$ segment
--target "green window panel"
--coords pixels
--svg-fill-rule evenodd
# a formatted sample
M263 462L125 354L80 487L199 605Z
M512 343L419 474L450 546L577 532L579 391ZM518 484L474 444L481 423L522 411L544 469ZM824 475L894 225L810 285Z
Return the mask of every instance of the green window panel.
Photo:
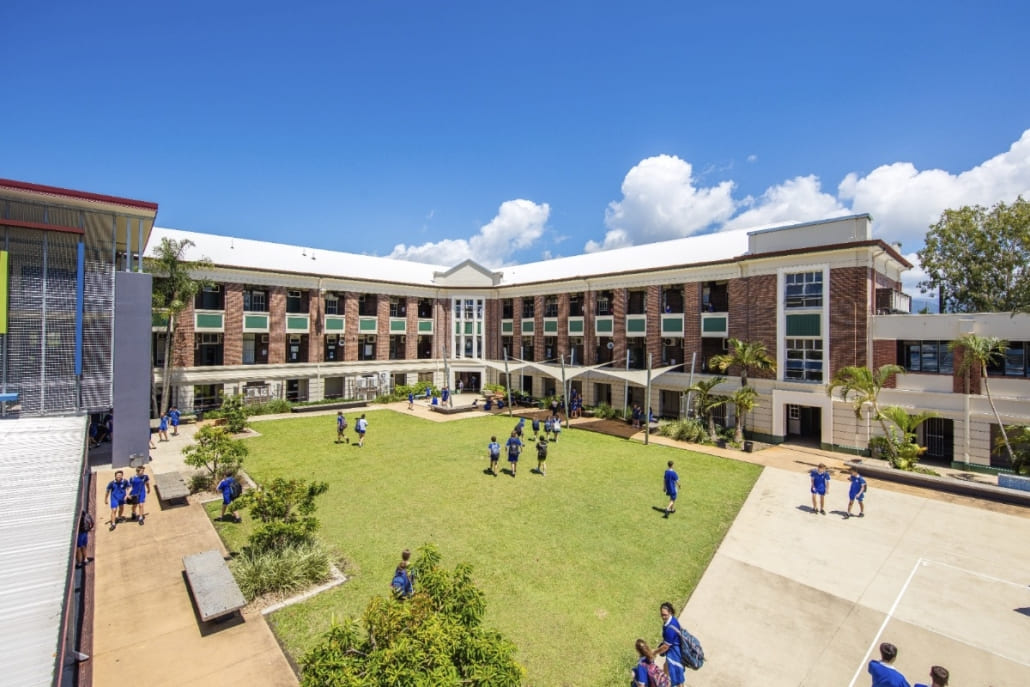
M378 327L377 318L359 318L359 332L366 333L377 333Z
M682 316L669 317L663 316L661 323L661 330L663 334L682 334L684 330L684 322Z
M469 335L473 334L473 323L471 322L465 322L464 325L464 334Z
M614 329L614 320L610 317L598 317L595 321L595 329L597 334L612 334Z
M345 329L345 321L343 317L333 317L327 316L325 323L325 332L335 332L342 333Z
M152 327L166 328L168 323L168 316L164 314L158 313L152 313ZM0 288L4 287L7 284L2 284Z
M627 333L638 333L642 334L646 333L646 317L627 317L626 322L626 329Z
M558 334L558 321L554 319L548 319L544 321L544 334Z
M309 322L307 317L287 316L286 321L286 326L287 330L302 330L307 331L309 328Z
M786 335L792 337L821 336L821 314L788 314L786 317Z
M584 332L584 322L583 318L570 318L568 321L568 333L571 335L582 335Z
M390 319L390 332L396 334L402 334L406 333L406 320L400 318Z
M418 332L421 334L433 334L433 322L430 320L423 320L418 322Z
M728 332L728 326L727 317L723 316L717 316L713 317L703 317L702 322L702 333L713 333Z
M522 334L527 335L532 335L534 332L534 319L524 319L521 324L521 328Z
M245 315L243 325L244 329L249 330L266 330L269 328L268 315Z
M501 328L502 334L505 334L509 335L513 334L513 322L510 320L503 320L501 324Z
M195 328L200 329L223 329L223 313L196 313L195 318Z

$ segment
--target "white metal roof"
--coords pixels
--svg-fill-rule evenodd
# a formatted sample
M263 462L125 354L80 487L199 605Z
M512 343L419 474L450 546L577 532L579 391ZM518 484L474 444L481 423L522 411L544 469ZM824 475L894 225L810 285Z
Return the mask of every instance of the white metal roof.
M77 521L76 501L80 485L86 418L82 416L0 419L0 639L0 664L3 668L2 683L23 686L50 686L54 680L55 658L60 642L61 620L70 560Z

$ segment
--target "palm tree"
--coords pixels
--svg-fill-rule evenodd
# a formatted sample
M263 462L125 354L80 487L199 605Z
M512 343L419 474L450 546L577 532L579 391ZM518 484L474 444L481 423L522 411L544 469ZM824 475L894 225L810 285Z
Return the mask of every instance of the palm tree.
M713 394L712 389L724 381L724 377L716 376L706 379L700 379L686 390L694 396L695 408L698 414L705 419L710 439L713 443L718 440L714 419L714 410L727 402L727 397Z
M888 363L875 371L863 366L847 366L837 371L827 389L827 394L832 398L835 390L840 389L841 400L852 403L856 418L861 418L863 408L868 404L871 408L871 416L878 421L885 436L889 463L896 467L898 456L894 430L888 425L888 419L884 415L878 404L879 394L891 376L905 371L903 367Z
M949 351L961 353L961 360L958 371L965 376L965 390L968 395L970 388L969 374L971 369L974 364L979 367L988 401L997 421L1010 463L1014 461L1014 454L1005 428L990 391L988 379L988 367L1002 361L1009 344L1006 340L994 336L984 337L974 334L967 334L948 344Z
M752 411L757 404L758 392L753 387L745 386L740 386L731 396L729 400L733 403L735 410L735 426L734 441L739 445L743 440L743 428L745 413Z
M154 257L146 259L146 269L154 275L152 302L153 311L166 317L166 332L162 390L157 413L162 414L169 408L172 359L172 343L177 317L189 307L199 290L210 283L206 280L193 278L192 273L196 270L212 267L211 261L205 258L197 261L187 261L184 256L187 250L195 245L189 238L178 241L164 237L155 249Z
M906 470L913 469L919 458L927 448L919 446L916 440L918 427L927 420L939 416L935 411L925 411L912 415L904 408L897 406L887 406L882 409L882 415L889 420L896 426L899 433L896 447L898 458L898 463L896 467Z
M746 387L748 383L748 376L750 371L775 371L775 361L770 357L764 344L760 342L745 342L731 337L726 342L731 349L730 353L713 356L710 360L710 366L721 372L725 372L732 367L739 368L741 373L740 381L742 387Z

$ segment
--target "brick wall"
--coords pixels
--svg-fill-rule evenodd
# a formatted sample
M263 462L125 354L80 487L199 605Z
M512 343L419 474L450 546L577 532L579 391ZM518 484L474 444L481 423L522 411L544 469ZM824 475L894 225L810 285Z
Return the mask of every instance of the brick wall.
M964 348L961 346L957 346L954 351L953 360L953 370L952 385L953 393L965 393L966 384L965 379L965 373L959 373L965 358ZM969 379L969 394L978 395L983 393L981 380L982 380L981 370L978 365L973 364L968 371Z
M349 361L354 361L358 359L358 355L360 342L359 341L360 337L358 332L359 312L359 307L358 294L355 292L348 292L340 295L344 297L344 304L343 311L345 315L345 328L346 332L343 359Z
M897 340L873 339L872 363L871 366L874 370L887 364L893 364L896 362L897 348ZM896 376L892 375L887 381L884 386L887 388L896 388ZM828 374L827 381L833 376Z
M866 348L866 339L868 332L868 321L872 272L867 267L849 267L830 270L829 298L830 308L829 314L831 335L828 366L824 372L826 381L831 379L838 369L848 366L867 366L869 357Z
M223 358L224 365L242 365L243 285L234 283L223 284L225 303L224 317Z
M285 317L286 288L278 286L271 286L268 294L269 302L269 341L268 364L285 364L286 352Z
M316 288L308 291L309 334L307 338L308 342L308 362L324 362L325 343L322 312L322 296Z
M375 347L376 360L389 360L390 328L390 300L387 296L379 295L377 299L377 334Z
M445 353L445 349L449 349L453 341L453 328L452 311L448 300L437 299L434 304L434 308L436 315L436 320L438 327L435 331L433 344L434 346L433 358L443 358Z
M195 360L194 354L195 350L194 308L192 302L176 319L173 337L173 364L177 367L193 367Z
M701 285L697 282L693 282L684 285L684 319L683 362L689 366L692 355L696 352L698 369L700 369L702 354L701 319Z
M590 291L585 291L583 296L584 338L584 352L582 364L587 365L597 364L596 348L597 344L597 336L595 332L595 325L594 314L596 310L596 292Z
M777 280L776 275L760 275L729 280L728 285L729 311L729 338L736 338L746 342L764 344L768 355L775 360L777 356L776 326ZM759 371L751 370L748 377L771 379L776 377L776 371Z
M625 365L627 351L626 330L626 316L628 301L628 290L623 288L612 290L613 337L614 347L612 353L613 366L617 368Z
M647 286L645 307L646 317L646 345L644 365L648 364L646 356L650 356L653 366L660 366L662 361L661 312L661 287L656 285Z
M558 322L557 345L556 355L565 357L565 360L568 364L571 351L568 332L569 302L569 293L561 293L558 297Z
M543 328L544 296L534 296L534 361L544 361L545 347Z
M419 299L414 297L407 297L405 300L406 314L406 343L404 349L404 358L408 360L413 360L417 359L418 343L418 303Z

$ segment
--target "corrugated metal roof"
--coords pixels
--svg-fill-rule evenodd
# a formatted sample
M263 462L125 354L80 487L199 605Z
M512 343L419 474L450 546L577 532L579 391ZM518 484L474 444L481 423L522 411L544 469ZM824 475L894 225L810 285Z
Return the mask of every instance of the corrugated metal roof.
M0 420L0 638L0 664L3 668L2 684L25 686L50 686L54 681L55 657L60 641L61 620L72 547L77 523L76 499L79 491L86 421L85 417L22 418Z

